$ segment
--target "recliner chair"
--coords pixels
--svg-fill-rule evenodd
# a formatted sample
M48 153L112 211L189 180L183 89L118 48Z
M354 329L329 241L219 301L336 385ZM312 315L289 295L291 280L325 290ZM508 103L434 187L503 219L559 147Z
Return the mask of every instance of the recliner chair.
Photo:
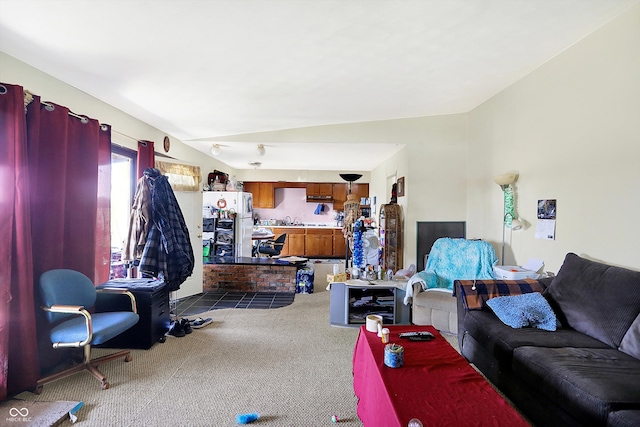
M84 349L84 358L81 364L38 380L36 392L41 392L43 384L71 375L86 369L101 382L102 389L110 388L106 378L96 367L101 364L124 356L126 362L132 360L129 349L91 360L90 356L91 346L101 344L120 334L136 324L139 319L136 308L135 297L125 289L96 289L92 281L82 273L67 269L54 269L43 273L39 281L42 308L46 313L48 323L56 325L50 330L50 338L54 348L70 347ZM88 310L95 306L96 302L102 292L123 294L129 297L131 302L131 311L92 313Z
M408 282L404 304L412 303L412 324L419 325L432 325L441 332L457 334L458 330L457 313L457 301L453 294L453 285L455 280L482 280L493 279L493 268L497 263L498 259L493 248L488 242L480 240L469 240L458 238L440 238L434 242L425 266L425 270L414 274Z
M258 248L258 255L266 255L270 257L274 257L280 255L284 245L286 238L287 234L286 233L279 236L274 240L268 240L260 244Z

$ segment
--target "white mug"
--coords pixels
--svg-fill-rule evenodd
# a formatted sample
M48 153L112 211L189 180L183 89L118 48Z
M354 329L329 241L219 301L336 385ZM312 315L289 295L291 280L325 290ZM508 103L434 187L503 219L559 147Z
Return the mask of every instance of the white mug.
M370 332L379 333L379 336L381 336L382 323L383 321L382 317L378 315L367 315L366 320L366 330Z

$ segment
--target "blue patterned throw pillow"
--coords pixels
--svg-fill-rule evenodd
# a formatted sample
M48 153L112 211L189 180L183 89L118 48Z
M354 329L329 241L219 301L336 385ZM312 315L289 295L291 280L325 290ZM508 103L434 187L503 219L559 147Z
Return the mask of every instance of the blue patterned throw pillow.
M533 292L520 295L510 296L505 296L489 299L486 303L503 323L514 328L533 327L549 331L555 331L557 322L556 316L546 299L539 292Z

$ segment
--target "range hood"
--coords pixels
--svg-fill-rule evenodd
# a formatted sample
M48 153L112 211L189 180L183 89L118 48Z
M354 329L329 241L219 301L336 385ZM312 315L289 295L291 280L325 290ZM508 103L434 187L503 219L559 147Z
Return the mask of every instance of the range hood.
M309 202L333 202L334 200L332 195L307 195L306 199L308 203Z

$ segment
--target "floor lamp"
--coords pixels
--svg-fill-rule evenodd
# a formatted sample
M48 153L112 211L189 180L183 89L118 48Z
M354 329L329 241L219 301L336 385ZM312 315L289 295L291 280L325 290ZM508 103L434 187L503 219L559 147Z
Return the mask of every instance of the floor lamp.
M340 177L347 182L347 200L344 204L344 210L345 218L343 226L343 230L346 242L345 267L345 272L348 268L349 255L350 247L350 240L353 230L352 231L353 225L360 215L360 202L355 194L352 194L352 183L363 176L360 174L340 174Z
M512 185L517 179L517 174L513 173L509 173L507 174L494 176L494 182L500 186L503 192L503 212L502 235L501 258L501 265L504 265L506 229L507 227L514 231L522 229L523 223L516 217L513 196L513 189Z

